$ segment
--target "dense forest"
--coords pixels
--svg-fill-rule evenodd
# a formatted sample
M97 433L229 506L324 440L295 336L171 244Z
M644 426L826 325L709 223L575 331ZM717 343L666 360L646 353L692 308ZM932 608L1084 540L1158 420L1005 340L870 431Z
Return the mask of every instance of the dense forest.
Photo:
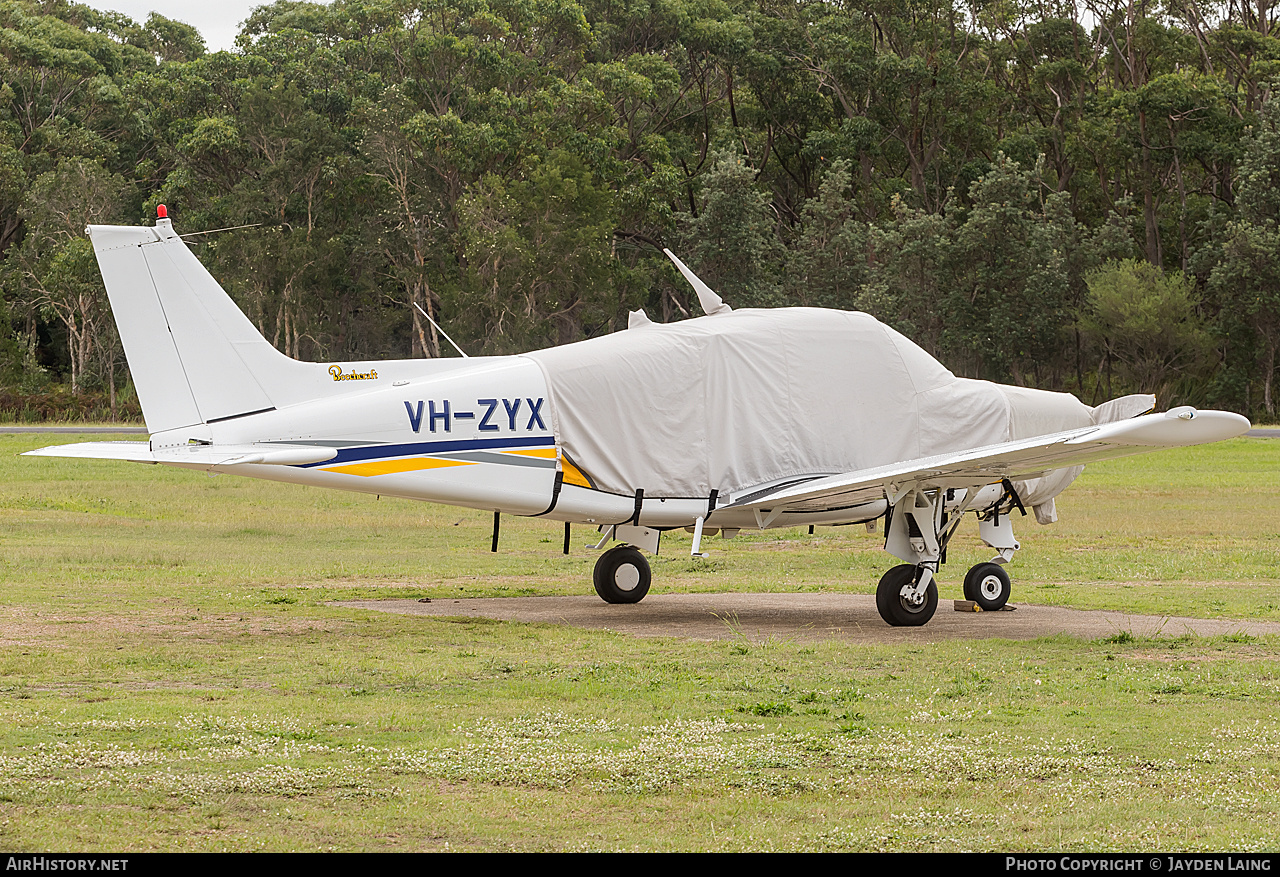
M899 329L960 375L1072 391L1091 404L1131 390L1158 393L1161 404L1208 404L1274 420L1280 323L1280 97L1280 23L1274 0L860 0L338 0L330 5L283 0L251 14L233 52L209 53L193 27L152 14L144 23L59 0L0 0L0 404L10 416L58 410L137 411L85 224L150 222L162 202L194 250L272 343L292 357L323 360L457 355L415 307L428 311L469 354L514 352L617 331L636 307L663 322L698 314L695 297L660 252L669 246L734 307L804 305L866 310Z

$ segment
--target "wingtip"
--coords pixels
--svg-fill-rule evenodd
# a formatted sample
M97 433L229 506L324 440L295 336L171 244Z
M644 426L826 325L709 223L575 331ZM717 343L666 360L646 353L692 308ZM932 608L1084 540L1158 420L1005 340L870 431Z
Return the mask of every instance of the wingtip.
M1075 444L1105 438L1125 444L1154 447L1186 447L1231 439L1244 434L1252 427L1248 419L1236 413L1216 410L1201 410L1188 406L1180 406L1162 413L1145 415L1135 418L1106 424L1077 439L1069 440L1066 444Z

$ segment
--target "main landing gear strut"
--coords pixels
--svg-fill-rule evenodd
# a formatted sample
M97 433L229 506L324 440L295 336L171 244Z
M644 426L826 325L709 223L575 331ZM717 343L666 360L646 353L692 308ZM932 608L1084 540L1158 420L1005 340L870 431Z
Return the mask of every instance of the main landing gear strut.
M968 571L964 581L964 596L986 611L1000 610L1008 602L1012 582L1003 565L1010 561L1019 545L1013 535L1008 512L1014 507L1021 508L1021 503L1011 485L1005 482L1003 495L982 495L988 488L964 490L904 490L894 497L886 535L885 549L895 556L909 562L891 568L881 578L877 588L877 608L884 621L893 626L920 626L932 619L938 604L938 591L935 577L940 564L945 562L945 551L963 516L971 507L990 504L980 517L979 532L983 541L998 552L993 561L977 564Z

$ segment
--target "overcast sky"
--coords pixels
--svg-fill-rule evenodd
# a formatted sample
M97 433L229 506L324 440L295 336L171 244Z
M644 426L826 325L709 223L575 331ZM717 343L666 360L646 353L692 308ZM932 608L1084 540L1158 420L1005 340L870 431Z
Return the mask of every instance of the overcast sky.
M81 0L87 5L98 9L122 12L140 24L144 23L150 13L154 11L165 17L192 25L199 30L209 51L229 50L234 48L234 41L241 24L255 7L268 4L268 0L220 0L216 2L195 2L191 0Z

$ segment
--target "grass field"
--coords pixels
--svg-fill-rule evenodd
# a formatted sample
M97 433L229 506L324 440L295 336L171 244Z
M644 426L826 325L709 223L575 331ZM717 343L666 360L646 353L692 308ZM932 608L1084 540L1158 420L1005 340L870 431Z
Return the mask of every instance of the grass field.
M1131 850L1273 850L1280 846L1280 641L1264 638L983 641L872 647L740 638L716 643L640 638L551 626L398 617L328 606L338 598L589 594L588 531L575 532L575 551L563 558L557 525L504 518L502 552L490 554L488 514L144 466L14 457L20 451L77 437L0 434L0 848L42 850ZM1059 501L1060 523L1047 528L1019 519L1014 601L1175 615L1280 620L1280 440L1246 439L1093 466ZM654 569L656 591L872 591L891 560L861 527L761 532L709 543L712 560L690 562L686 533L666 538ZM942 597L958 597L963 570L986 555L968 527L942 576Z

